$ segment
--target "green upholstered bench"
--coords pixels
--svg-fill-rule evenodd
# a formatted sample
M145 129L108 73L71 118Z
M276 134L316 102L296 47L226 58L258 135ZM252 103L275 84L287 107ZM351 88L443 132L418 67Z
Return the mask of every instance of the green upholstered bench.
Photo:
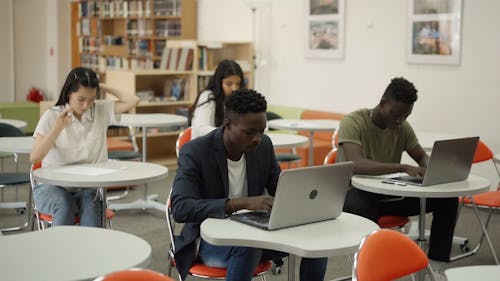
M40 114L39 111L39 106L37 103L29 102L0 102L0 111L2 118L11 119L23 120L23 121L27 122L27 126L24 130L25 134L29 134L33 133L38 122Z

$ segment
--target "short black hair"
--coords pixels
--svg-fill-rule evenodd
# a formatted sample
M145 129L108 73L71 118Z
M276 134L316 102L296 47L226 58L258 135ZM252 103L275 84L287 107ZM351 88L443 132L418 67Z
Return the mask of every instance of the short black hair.
M264 96L254 90L248 89L240 89L235 91L234 91L232 95L227 98L225 105L225 117L227 118L229 114L234 113L238 114L255 113L266 112L267 108L267 103Z
M390 84L387 87L382 97L381 101L386 100L393 100L405 103L405 104L410 105L414 103L417 99L417 93L419 91L415 88L414 84L402 77L398 77L392 79Z

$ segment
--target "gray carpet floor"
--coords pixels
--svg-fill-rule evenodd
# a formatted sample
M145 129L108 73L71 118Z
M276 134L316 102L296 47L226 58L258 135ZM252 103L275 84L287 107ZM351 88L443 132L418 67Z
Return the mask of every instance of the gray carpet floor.
M153 249L151 262L147 268L167 274L168 268L167 254L169 245L169 236L164 212L153 210L145 211L124 211L116 213L112 221L113 229L137 235L147 241ZM461 214L455 231L456 235L467 237L471 240L471 244L475 244L480 236L480 228L472 209L465 207ZM347 256L329 257L326 277L325 280L330 280L344 276L350 275L352 264ZM448 263L447 268L471 265L478 265L495 264L488 245L485 242L477 254L460 260ZM167 179L149 185L149 194L158 194L158 200L164 203L170 190L175 171L171 170ZM17 214L16 210L0 209L0 229L22 223L27 216ZM498 255L500 255L500 215L494 214L490 223L489 231ZM113 202L128 202L140 197L142 193L142 187L134 187L126 198ZM286 262L280 275L267 274L267 280L287 280L287 269ZM30 169L27 159L22 157L19 168L22 172ZM15 199L15 192L7 189L4 194L4 200L9 201ZM28 187L21 187L19 193L19 198L26 200ZM12 171L13 167L8 160L4 160L4 171ZM460 253L459 245L454 245L452 255ZM432 218L429 214L426 220L429 224ZM2 235L16 235L14 231ZM120 193L116 191L107 193L113 195ZM175 269L173 276L177 279ZM400 280L410 280L410 278L404 278ZM485 213L481 213L485 219ZM187 280L194 280L193 277ZM418 219L414 216L413 220Z

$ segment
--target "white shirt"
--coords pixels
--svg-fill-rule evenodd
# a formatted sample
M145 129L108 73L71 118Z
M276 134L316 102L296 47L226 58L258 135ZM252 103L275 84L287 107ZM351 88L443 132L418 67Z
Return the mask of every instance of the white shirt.
M213 96L213 92L209 90L206 90L201 93L195 108L191 122L191 129L192 127L191 135L191 139L194 139L198 137L206 134L215 129L215 115L216 105L215 100L208 102L209 98Z
M228 170L228 177L229 187L228 198L236 198L247 197L248 193L246 167L246 158L244 153L241 158L237 161L233 161L227 158Z
M97 100L91 108L84 112L80 122L74 115L70 124L65 128L61 132L57 138L54 145L49 151L42 161L42 167L59 166L69 164L103 162L108 160L106 138L108 126L113 122L116 122L114 107L114 102L105 100ZM53 127L57 116L61 109L61 105L59 108L55 107L48 110L43 114L36 127L34 137L40 134L46 137Z

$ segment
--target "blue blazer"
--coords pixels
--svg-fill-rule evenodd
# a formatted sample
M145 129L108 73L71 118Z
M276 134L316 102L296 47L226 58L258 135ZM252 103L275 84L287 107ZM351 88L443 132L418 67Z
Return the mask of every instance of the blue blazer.
M196 246L196 240L200 235L200 225L205 218L225 218L225 204L228 199L229 184L226 152L223 141L223 126L222 126L204 136L195 139L187 143L182 147L178 160L178 167L174 182L171 200L173 216L176 222L185 223L180 235L175 237L175 256L176 266L183 280L187 276L189 269L195 260ZM274 196L280 172L280 168L276 161L272 143L267 135L263 135L260 143L254 152L245 154L247 174L248 196L255 196L262 195L266 189L269 194Z

